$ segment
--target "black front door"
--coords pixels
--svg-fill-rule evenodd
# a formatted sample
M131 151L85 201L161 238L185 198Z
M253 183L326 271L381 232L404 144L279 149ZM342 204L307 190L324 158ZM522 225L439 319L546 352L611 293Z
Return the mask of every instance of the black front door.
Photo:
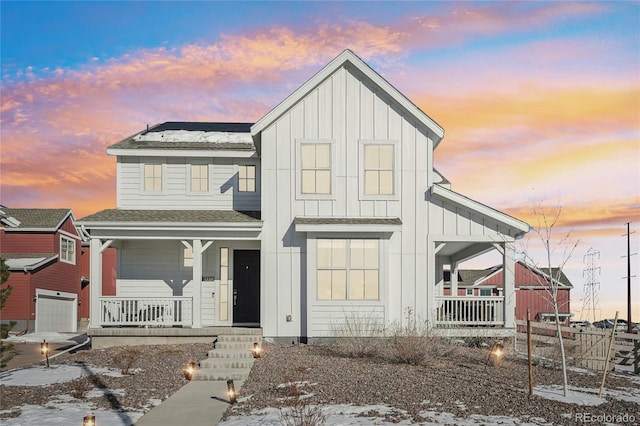
M253 325L260 326L260 250L234 250L233 285L233 324Z

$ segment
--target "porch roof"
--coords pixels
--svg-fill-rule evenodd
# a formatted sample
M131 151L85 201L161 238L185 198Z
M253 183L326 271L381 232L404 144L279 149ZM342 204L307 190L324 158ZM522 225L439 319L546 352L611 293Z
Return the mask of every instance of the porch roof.
M11 271L30 271L38 268L57 259L58 255L55 253L0 253L0 256L4 257L7 265Z
M161 210L107 209L85 217L79 220L77 224L87 226L105 224L143 224L147 225L160 224L199 224L203 225L218 224L240 224L245 225L261 226L260 212L252 211L219 210Z
M320 232L327 231L338 232L342 231L349 232L392 232L398 229L402 225L402 221L398 218L378 218L356 217L296 217L294 222L296 231L303 232Z

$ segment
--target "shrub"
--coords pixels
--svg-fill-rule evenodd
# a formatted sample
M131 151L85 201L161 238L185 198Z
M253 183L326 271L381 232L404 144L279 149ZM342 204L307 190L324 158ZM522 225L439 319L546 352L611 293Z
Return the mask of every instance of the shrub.
M77 399L83 400L86 399L86 394L94 388L93 378L89 376L84 376L71 382L71 396Z
M295 381L289 378L286 382L284 386L286 393L280 413L281 424L288 426L317 426L325 424L325 417L320 406L310 404L310 398L313 394L306 392L302 387L309 383L302 381Z
M371 314L360 315L356 313L344 314L344 321L332 324L331 329L331 333L335 338L330 347L332 351L340 355L355 358L377 357L380 352L380 345L384 335L384 328L378 318Z
M142 353L141 349L133 348L123 348L114 355L112 359L113 363L118 367L123 375L130 375L132 367L133 367Z

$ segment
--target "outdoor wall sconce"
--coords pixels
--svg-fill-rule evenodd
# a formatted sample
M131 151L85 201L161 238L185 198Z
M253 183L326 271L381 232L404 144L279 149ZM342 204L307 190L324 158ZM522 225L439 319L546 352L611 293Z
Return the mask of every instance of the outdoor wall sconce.
M236 403L237 395L234 385L234 381L232 380L227 380L227 392L230 404L234 404Z
M40 346L40 353L46 357L46 366L49 367L50 367L49 362L49 355L48 357L49 349L48 344L44 338L43 341Z
M91 414L84 416L83 421L83 426L96 426L95 419L95 415Z
M186 379L191 380L192 380L194 374L196 369L197 369L197 365L195 361L190 361L187 365L187 367L183 369L183 373Z
M254 342L252 353L254 358L260 358L261 356L261 347L259 343L258 342Z

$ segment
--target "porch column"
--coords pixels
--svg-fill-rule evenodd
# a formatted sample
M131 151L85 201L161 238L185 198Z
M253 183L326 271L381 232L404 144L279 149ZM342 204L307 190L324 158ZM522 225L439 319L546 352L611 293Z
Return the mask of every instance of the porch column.
M101 241L95 238L91 238L90 243L90 293L89 327L90 328L100 328L100 297L102 294L102 260Z
M458 278L459 262L453 262L450 266L450 284L451 296L455 297L458 296Z
M503 271L504 307L504 320L506 328L515 328L515 309L516 305L515 286L515 247L513 242L505 242L503 245Z
M193 276L192 281L193 281L192 304L192 328L201 328L202 286L202 241L198 239L193 241L192 249L193 257Z

